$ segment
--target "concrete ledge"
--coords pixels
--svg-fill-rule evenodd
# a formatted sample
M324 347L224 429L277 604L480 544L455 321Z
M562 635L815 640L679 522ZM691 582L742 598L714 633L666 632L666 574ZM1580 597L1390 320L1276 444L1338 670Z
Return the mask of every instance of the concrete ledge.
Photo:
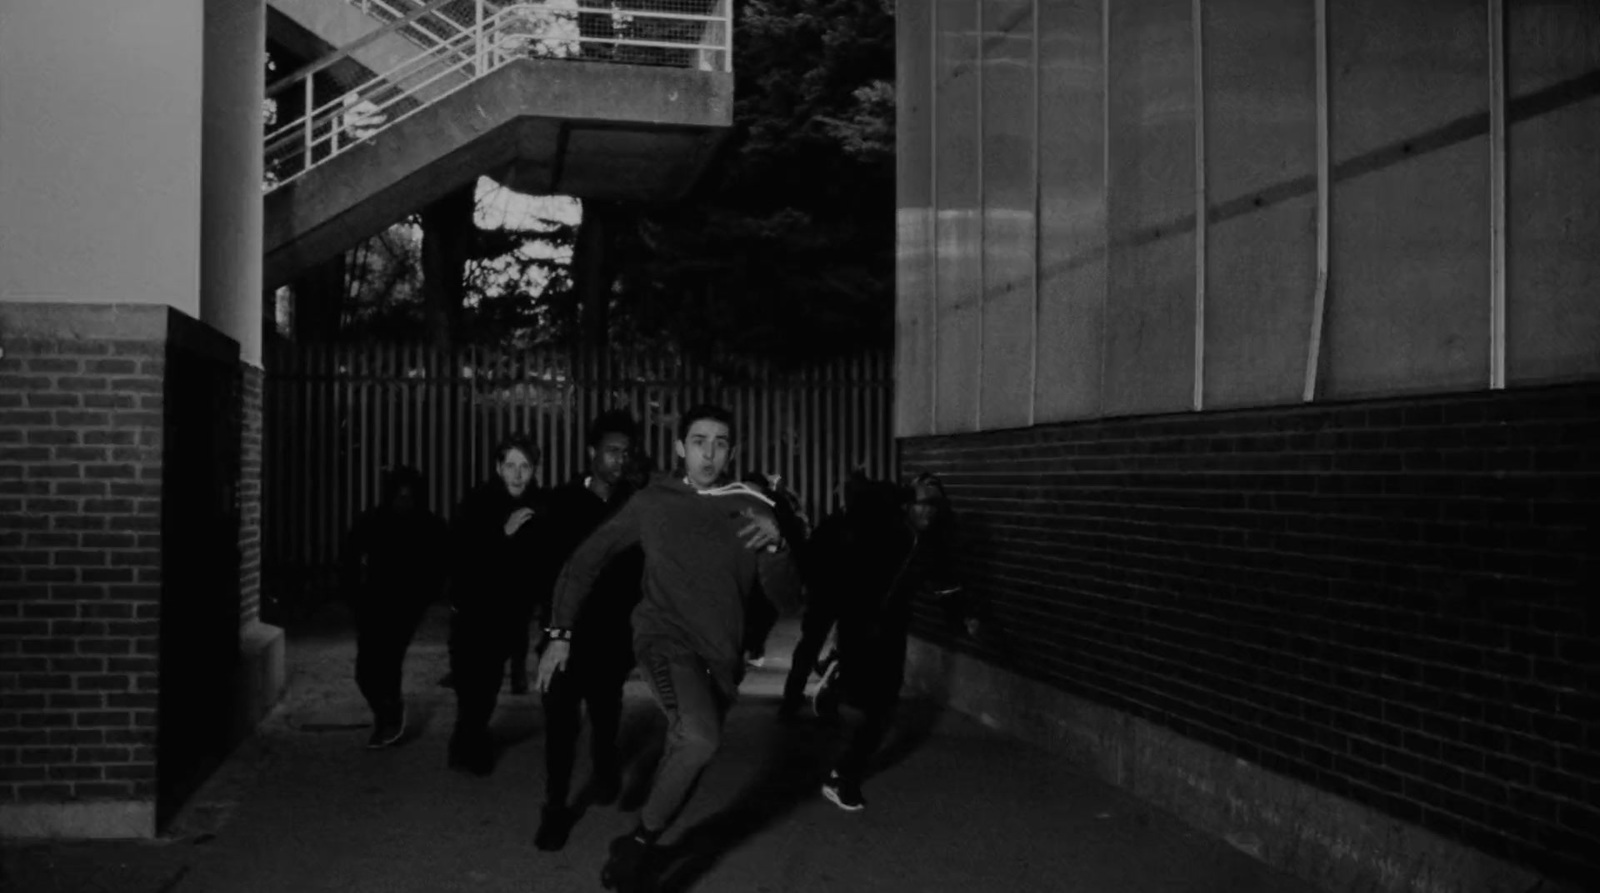
M1326 889L1418 893L1521 893L1535 888L1550 893L1567 889L1539 875L1357 803L1272 772L1128 714L1080 698L913 637L907 657L907 688L941 701L995 729L1064 755L1097 777L1117 785L1276 868Z
M15 839L63 838L68 839L108 839L153 838L156 830L156 807L154 801L86 801L82 802L25 804L0 804L0 838Z
M93 341L113 339L145 341L163 341L167 334L170 308L164 304L124 304L2 301L0 305L0 336L57 340L84 340Z
M234 741L248 737L282 697L285 686L285 638L283 629L251 619L241 630L240 661L235 700Z

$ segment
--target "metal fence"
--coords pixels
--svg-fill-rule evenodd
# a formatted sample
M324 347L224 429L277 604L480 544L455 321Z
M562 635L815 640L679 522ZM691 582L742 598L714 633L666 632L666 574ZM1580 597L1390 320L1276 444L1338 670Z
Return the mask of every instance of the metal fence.
M493 449L510 432L527 435L544 454L537 465L543 485L565 482L583 469L585 428L592 417L610 408L629 409L641 423L643 445L661 469L674 466L673 442L679 414L698 401L718 402L733 411L736 427L735 470L781 474L814 518L838 505L842 481L857 467L878 478L897 474L892 424L892 359L888 353L861 356L785 372L758 363L720 372L663 354L578 357L552 350L510 351L476 347L452 351L401 345L309 346L286 343L269 348L264 399L263 568L270 597L295 598L329 583L342 537L357 513L375 503L383 470L404 463L425 473L430 503L447 517L469 489L493 475Z
M265 140L266 189L271 192L345 151L368 140L412 114L517 59L536 58L731 71L732 0L543 0L539 2L494 2L490 0L344 0L374 18L375 29L324 58L269 85L266 97L273 102L274 119ZM353 61L385 57L381 70L369 71ZM396 39L404 50L389 60ZM364 72L346 83L352 70Z

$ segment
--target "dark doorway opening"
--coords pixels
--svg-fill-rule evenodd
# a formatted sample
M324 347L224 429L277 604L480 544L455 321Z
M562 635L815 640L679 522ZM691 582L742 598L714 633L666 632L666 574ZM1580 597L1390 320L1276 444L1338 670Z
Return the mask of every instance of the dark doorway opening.
M241 438L241 382L238 344L197 322L173 312L169 326L165 370L162 481L162 589L160 614L157 758L157 825L164 829L179 808L227 756L233 742L232 729L240 647L239 471Z

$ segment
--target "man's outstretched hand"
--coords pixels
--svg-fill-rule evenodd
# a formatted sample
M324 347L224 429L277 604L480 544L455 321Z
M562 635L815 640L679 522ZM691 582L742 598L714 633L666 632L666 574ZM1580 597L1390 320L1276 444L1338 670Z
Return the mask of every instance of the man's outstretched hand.
M537 684L541 693L547 692L557 673L565 669L571 646L570 642L565 640L555 640L548 643L539 663L537 678Z
M744 545L751 550L759 550L767 548L776 549L782 547L782 535L776 519L769 515L759 514L751 509L746 509L739 514L748 521L738 534Z

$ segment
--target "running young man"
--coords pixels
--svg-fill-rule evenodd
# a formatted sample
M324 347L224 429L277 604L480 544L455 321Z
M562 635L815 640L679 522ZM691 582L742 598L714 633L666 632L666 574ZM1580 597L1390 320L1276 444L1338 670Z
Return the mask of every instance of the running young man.
M769 499L746 484L723 484L733 445L731 415L722 408L704 405L691 408L682 418L675 450L684 463L683 479L662 478L635 496L578 549L557 582L549 643L539 666L539 685L546 689L567 664L570 650L593 647L573 636L573 628L597 577L611 558L638 544L644 556L642 601L632 616L635 653L667 722L666 746L636 830L613 841L601 879L605 887L631 893L652 886L651 849L687 799L694 784L718 748L723 724L743 673L742 646L746 600L757 586L783 610L792 610L799 601L798 576Z

